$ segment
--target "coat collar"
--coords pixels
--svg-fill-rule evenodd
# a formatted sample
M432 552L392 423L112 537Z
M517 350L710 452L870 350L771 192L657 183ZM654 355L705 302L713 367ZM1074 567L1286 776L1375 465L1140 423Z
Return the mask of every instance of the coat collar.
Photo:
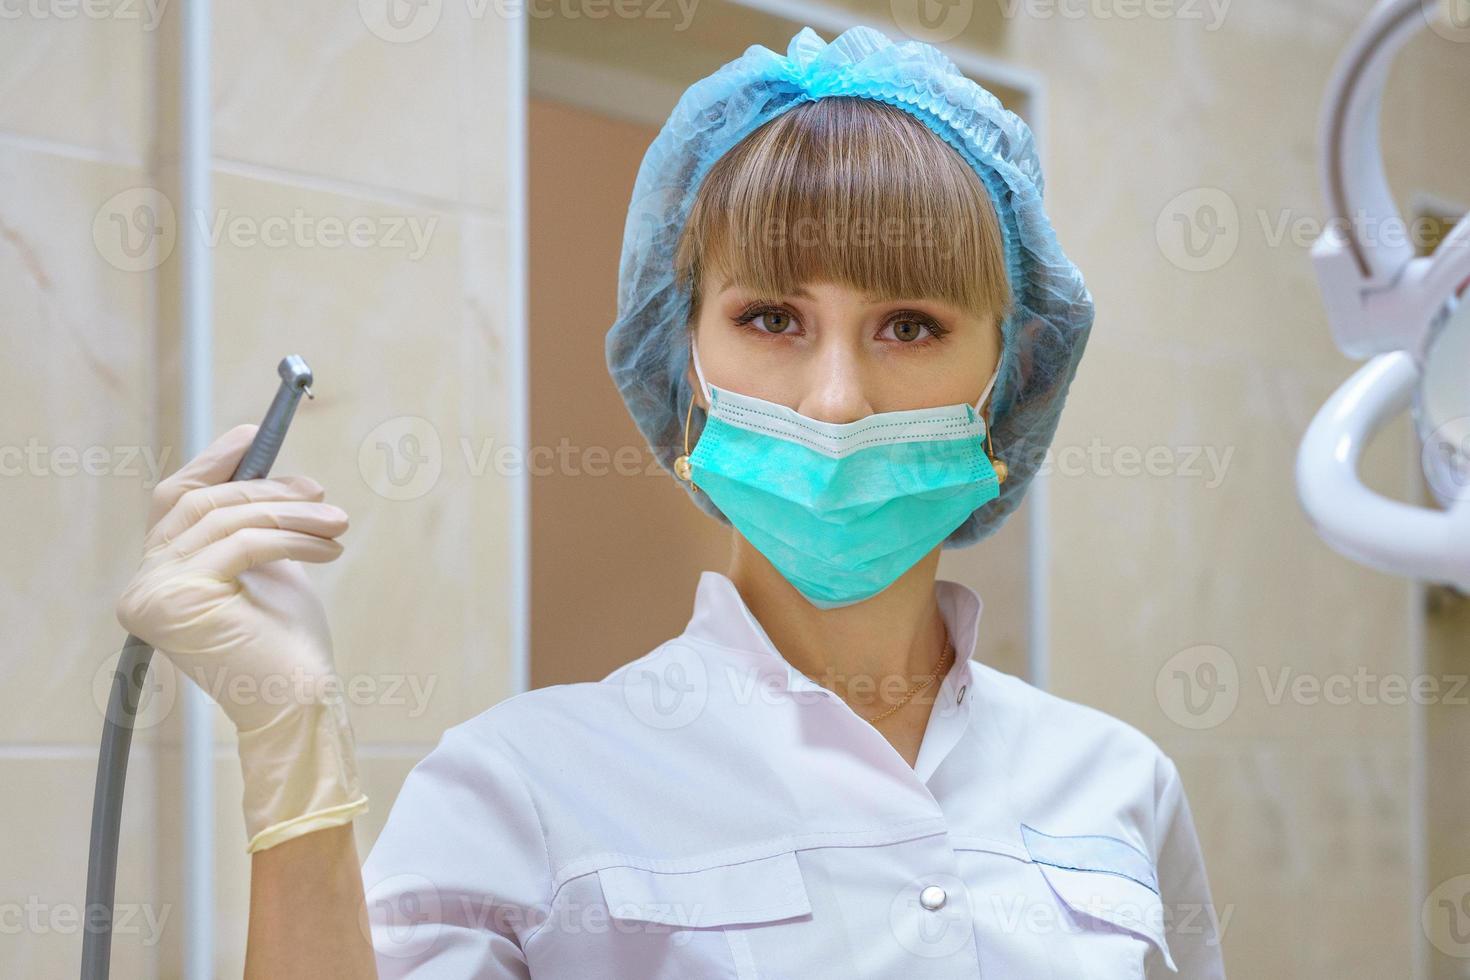
M812 689L820 686L791 665L780 652L749 608L735 584L726 574L713 570L703 570L697 585L693 612L682 636L715 646L773 657L786 667L791 689ZM945 687L956 687L969 677L983 606L982 598L972 588L952 580L936 579L935 590L938 605L955 647L955 662L946 676Z

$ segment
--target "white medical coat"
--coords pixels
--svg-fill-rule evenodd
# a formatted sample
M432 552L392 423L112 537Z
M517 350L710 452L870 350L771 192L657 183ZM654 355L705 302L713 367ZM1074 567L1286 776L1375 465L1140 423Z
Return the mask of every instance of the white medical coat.
M1093 709L1055 697L971 659L983 603L970 587L940 579L935 592L958 655L938 691L914 768L842 699L797 671L780 655L727 576L704 570L685 632L597 682L557 685L514 696L450 730L408 777L363 870L379 976L524 978L543 980L790 980L911 978L1213 980L1224 976L1216 917L1185 793L1173 762L1139 730Z

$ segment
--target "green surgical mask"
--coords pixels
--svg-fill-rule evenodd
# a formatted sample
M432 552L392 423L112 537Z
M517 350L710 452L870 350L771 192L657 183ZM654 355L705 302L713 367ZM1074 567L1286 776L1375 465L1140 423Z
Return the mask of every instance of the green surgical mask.
M810 418L786 406L706 384L692 335L694 367L710 407L698 443L687 461L690 478L734 525L812 604L825 610L857 603L882 591L948 536L979 507L998 496L1000 479L985 449L985 423L980 411L999 373L994 373L977 403L876 413L849 423L831 423Z

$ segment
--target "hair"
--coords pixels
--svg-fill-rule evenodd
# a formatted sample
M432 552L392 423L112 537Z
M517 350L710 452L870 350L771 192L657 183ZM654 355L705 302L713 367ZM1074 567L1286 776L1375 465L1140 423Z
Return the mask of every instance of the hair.
M920 120L893 105L862 97L837 96L801 103L752 131L714 163L698 189L674 256L676 280L690 284L689 329L697 323L705 291L736 281L766 299L784 295L809 282L835 282L883 298L912 297L944 301L983 319L994 315L997 328L1011 312L1012 297L998 218L988 188L960 154Z

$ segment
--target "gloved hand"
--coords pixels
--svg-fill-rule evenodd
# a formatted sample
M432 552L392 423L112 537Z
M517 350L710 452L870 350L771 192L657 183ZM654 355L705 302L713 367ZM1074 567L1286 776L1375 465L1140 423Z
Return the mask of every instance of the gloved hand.
M150 644L209 693L237 727L244 784L244 812L251 853L304 834L348 822L367 807L356 769L354 740L333 661L330 631L321 603L298 561L325 562L338 558L344 548L335 538L347 529L347 514L323 501L324 489L310 478L295 476L228 482L259 426L249 423L232 428L154 489L142 564L115 606L121 626Z

